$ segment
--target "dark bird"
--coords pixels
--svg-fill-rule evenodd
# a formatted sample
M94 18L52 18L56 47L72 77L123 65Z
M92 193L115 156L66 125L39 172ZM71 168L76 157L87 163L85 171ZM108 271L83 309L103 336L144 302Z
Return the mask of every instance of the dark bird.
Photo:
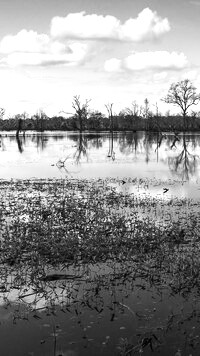
M169 189L167 188L163 188L163 193L165 193L169 191Z
M126 182L127 181L122 180L122 181L123 186Z

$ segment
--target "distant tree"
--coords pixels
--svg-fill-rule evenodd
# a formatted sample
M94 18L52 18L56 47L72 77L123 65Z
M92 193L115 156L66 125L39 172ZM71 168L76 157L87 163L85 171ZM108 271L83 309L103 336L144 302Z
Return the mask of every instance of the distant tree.
M139 111L139 116L144 118L147 119L150 117L148 116L152 116L152 112L150 110L149 100L146 98L145 97L144 104L145 105L141 105L139 108L138 113Z
M85 103L81 104L80 96L77 96L77 95L73 97L72 106L75 111L75 115L78 119L79 123L79 128L81 132L83 130L83 126L84 122L87 118L88 117L88 113L89 103L91 100L86 99Z
M28 119L28 114L25 110L22 114L20 114L22 120L24 120Z
M170 110L168 110L165 112L165 116L168 117L170 116Z
M0 119L3 119L3 117L5 114L5 109L4 108L0 108Z
M136 101L134 101L132 102L130 107L126 107L124 110L124 114L126 115L130 115L135 117L139 116L139 106Z
M18 139L19 135L19 134L22 129L22 124L23 120L20 114L18 117L18 123L16 132L16 136Z
M108 115L110 122L110 131L113 131L113 103L107 103L109 104L105 104L106 110L107 108Z
M156 101L155 106L155 113L156 117L157 117L161 116L161 112L160 112L158 107L158 103Z
M149 121L148 119L153 116L152 112L150 110L149 101L146 97L144 101L144 106L141 106L140 109L140 116L145 119L145 130L149 131Z
M20 114L15 114L13 118L14 122L15 122L16 132L16 137L18 137L20 132L25 129L25 127L24 123L27 118L28 118L28 114L25 112L24 112Z
M37 115L38 113L39 118L42 120L48 119L49 118L46 113L45 113L43 109L39 109Z
M35 122L35 129L42 132L43 130L44 132L44 124L45 120L48 120L49 118L43 110L44 109L40 109L32 116L32 120L36 121Z
M191 116L194 118L199 118L200 116L200 111L198 111L192 110L191 112Z
M91 111L90 110L88 119L89 121L89 129L101 129L101 126L103 129L103 123L105 116L106 115L103 115L100 111L94 110L96 111Z
M173 104L179 107L181 110L184 122L184 126L186 127L186 118L188 114L188 110L191 106L196 105L199 103L200 99L200 94L196 94L196 87L194 87L192 83L189 79L185 79L185 80L175 83L171 84L170 88L166 97L162 99L165 103Z
M149 108L149 102L147 98L145 98L144 103L144 117L147 118L148 118L150 109Z

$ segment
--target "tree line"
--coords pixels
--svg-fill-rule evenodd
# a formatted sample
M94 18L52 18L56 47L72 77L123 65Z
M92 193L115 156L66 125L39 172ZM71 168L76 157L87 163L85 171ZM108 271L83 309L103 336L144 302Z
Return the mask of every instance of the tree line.
M198 94L195 87L189 79L171 84L168 93L162 100L166 103L176 105L180 110L180 114L176 115L170 115L170 111L164 115L159 112L157 102L155 106L155 112L151 111L148 99L146 98L143 106L139 106L134 100L131 106L120 111L118 115L113 112L114 103L110 103L106 104L107 116L98 111L92 111L89 107L90 100L82 101L79 95L73 97L72 106L74 112L67 118L62 115L50 117L48 117L43 110L30 117L25 113L16 115L8 119L3 119L5 112L3 108L0 109L0 130L16 130L17 137L19 133L29 130L43 131L48 130L77 130L81 132L85 130L96 131L138 131L142 130L157 131L175 131L200 130L200 112L188 110L200 102L200 94Z

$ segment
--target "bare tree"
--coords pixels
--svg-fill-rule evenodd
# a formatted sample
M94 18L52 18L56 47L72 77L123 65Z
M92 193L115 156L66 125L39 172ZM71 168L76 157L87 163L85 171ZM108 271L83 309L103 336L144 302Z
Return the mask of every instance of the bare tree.
M150 109L149 108L149 102L147 98L145 98L144 103L144 115L146 119L148 118Z
M63 110L59 111L59 115L61 113L63 113L67 115L73 115L73 113L64 111L65 110Z
M156 102L154 106L155 106L156 111L155 115L156 113L156 117L159 117L161 114L158 107L158 103Z
M105 106L107 110L110 121L110 131L113 131L113 103L107 103L109 104L105 104Z
M200 94L196 94L196 87L194 87L192 83L189 79L185 79L185 80L175 83L171 84L170 88L166 97L162 99L165 103L173 104L179 107L181 110L184 122L184 126L186 127L186 118L188 114L188 110L191 106L196 105L199 103L200 99Z
M0 119L3 119L3 117L5 114L5 109L4 108L0 108Z
M75 114L78 119L79 123L79 128L80 132L83 130L83 126L84 122L87 118L88 114L88 111L89 103L91 100L86 99L85 103L82 104L80 98L81 97L77 95L73 97L73 99L72 106L75 111Z
M135 117L139 115L139 106L136 101L134 101L131 103L131 107L126 107L125 110L124 110L127 115L130 115Z

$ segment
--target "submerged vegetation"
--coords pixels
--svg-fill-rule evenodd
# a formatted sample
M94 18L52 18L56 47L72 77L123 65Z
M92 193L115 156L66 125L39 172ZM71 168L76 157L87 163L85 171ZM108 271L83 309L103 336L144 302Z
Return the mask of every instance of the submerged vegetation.
M39 341L37 355L48 355L53 346L53 355L139 355L152 353L166 355L199 355L199 336L200 306L199 302L200 284L200 203L191 199L180 199L170 196L164 187L166 182L153 180L124 178L123 180L116 179L92 180L13 180L0 182L0 213L1 285L0 304L10 313L15 324L34 318L44 331L47 317L49 327L53 332L50 339L45 333ZM153 198L149 193L150 189L155 187L161 192ZM74 332L66 334L63 328L70 328L70 323L74 325ZM134 192L127 192L127 187L132 187ZM172 181L168 185L177 183Z

